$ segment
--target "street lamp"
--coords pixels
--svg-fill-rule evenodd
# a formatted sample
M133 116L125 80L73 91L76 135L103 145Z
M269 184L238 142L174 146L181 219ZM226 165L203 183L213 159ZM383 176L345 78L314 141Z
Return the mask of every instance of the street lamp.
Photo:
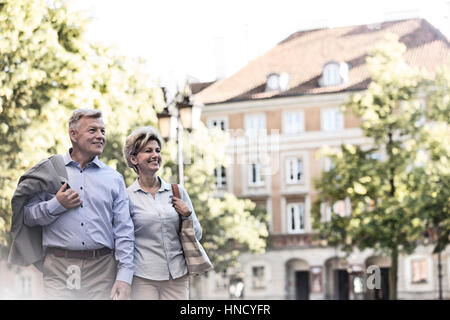
M190 132L194 129L196 129L200 121L201 107L191 102L189 94L183 94L181 100L182 101L176 101L172 106L172 111L167 107L160 113L157 114L160 132L162 137L166 140L175 136L174 132L176 129L177 153L178 179L178 183L184 185L183 155L182 152L182 133L184 129Z

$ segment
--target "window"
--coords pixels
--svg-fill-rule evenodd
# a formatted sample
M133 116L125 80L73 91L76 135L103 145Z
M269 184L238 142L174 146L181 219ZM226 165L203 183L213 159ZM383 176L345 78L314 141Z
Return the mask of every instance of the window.
M271 73L267 75L266 85L265 90L266 92L271 91L276 91L281 90L279 91L284 91L288 88L289 80L289 75L284 72L280 74L276 73Z
M261 288L265 288L266 287L265 274L265 270L264 266L254 266L256 267L252 267L252 287L255 289Z
M214 175L216 179L216 185L218 189L224 189L226 186L226 168L223 166L218 166L218 167L214 169Z
M263 114L252 114L250 115L246 115L245 120L245 125L246 133L247 135L251 135L266 134L266 124L265 115Z
M321 114L322 122L322 130L327 132L334 131L338 131L343 129L344 127L344 117L341 111L337 108L332 108L334 109L326 109L322 110Z
M339 64L335 63L332 63L325 66L323 72L323 82L325 86L329 86L336 85L340 84L341 81L339 71Z
M216 289L220 290L224 290L227 289L228 285L228 278L226 272L219 272L215 274L215 283Z
M226 131L228 128L228 123L227 118L211 118L207 120L207 125L209 129L216 128L218 128L224 131Z
M411 261L412 277L411 282L414 284L422 284L427 283L427 261L424 257L423 259L415 259Z
M334 86L346 83L348 83L348 77L349 65L344 62L333 62L326 63L323 69L323 73L321 78L319 81L319 86Z
M334 164L331 158L327 157L325 157L324 160L324 171L327 172L333 169L334 168Z
M295 203L293 204L289 204L287 208L288 220L288 233L297 233L301 232L305 230L305 219L304 204L302 203Z
M301 111L292 111L288 112L284 112L283 115L283 132L286 134L294 134L302 132L304 132L304 113Z
M291 184L295 184L300 183L303 181L303 163L301 159L293 158L289 159L287 159L286 164L286 169L287 183Z
M25 276L21 276L21 293L23 296L27 296L31 295L32 280L30 275L23 275Z
M321 205L322 221L326 222L331 221L331 216L332 218L333 213L343 217L351 214L351 205L350 200L351 199L347 198L344 200L337 201L332 205L334 206L330 206L329 203L322 203Z
M264 185L263 165L259 163L253 163L249 165L249 185L252 186L260 186Z

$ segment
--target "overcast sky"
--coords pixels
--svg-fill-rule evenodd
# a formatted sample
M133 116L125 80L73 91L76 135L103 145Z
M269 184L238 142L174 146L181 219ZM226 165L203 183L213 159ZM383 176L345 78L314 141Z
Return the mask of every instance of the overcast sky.
M259 56L296 31L312 28L362 24L413 17L421 17L426 18L443 32L449 34L450 21L449 16L450 0L378 0L374 1L356 0L270 0L159 0L72 0L74 9L84 9L92 19L88 29L87 38L108 46L115 46L122 53L128 56L144 58L148 63L148 69L155 81L161 81L162 85L175 80L182 81L187 77L192 77L200 81L210 81L220 77L229 76L240 69L249 61Z

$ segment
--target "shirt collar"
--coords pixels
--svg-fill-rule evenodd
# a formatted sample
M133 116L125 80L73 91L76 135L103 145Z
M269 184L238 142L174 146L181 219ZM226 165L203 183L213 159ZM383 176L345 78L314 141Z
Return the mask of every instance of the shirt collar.
M70 148L68 152L63 156L64 160L64 163L66 166L73 162L74 163L79 163L75 161L71 158L71 156L72 148ZM104 167L104 165L98 158L98 156L95 156L93 160L89 163L92 163L96 165L97 167L102 168Z
M158 176L157 178L160 180L161 186L158 191L159 192L167 191L171 190L171 185L165 181L165 180ZM130 190L134 192L139 191L139 190L145 192L141 187L137 178L131 186L130 185Z

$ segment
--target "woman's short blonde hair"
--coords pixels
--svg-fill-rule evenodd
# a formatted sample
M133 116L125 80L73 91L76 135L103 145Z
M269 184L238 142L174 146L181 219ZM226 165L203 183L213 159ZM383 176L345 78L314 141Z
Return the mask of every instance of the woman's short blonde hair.
M124 147L123 151L125 159L127 163L128 167L132 168L137 174L138 172L136 167L132 163L130 157L138 154L141 150L149 141L153 140L157 142L161 149L163 145L163 141L157 129L151 126L147 126L145 127L141 127L135 130L126 138Z

